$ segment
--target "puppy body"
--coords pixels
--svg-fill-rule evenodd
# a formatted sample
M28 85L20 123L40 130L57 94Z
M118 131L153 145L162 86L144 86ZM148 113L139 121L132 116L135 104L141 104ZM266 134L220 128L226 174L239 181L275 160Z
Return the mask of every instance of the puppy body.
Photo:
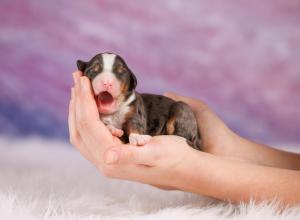
M110 53L97 54L90 62L77 61L78 69L82 71L91 81L98 107L100 118L107 126L113 135L120 137L123 142L138 145L144 145L150 140L151 136L162 135L176 135L184 137L191 146L200 150L200 137L195 117L190 107L186 104L182 102L177 102L164 96L151 94L140 94L134 90L136 86L137 81L134 75L120 56Z
M197 149L200 149L200 136L198 130L197 123L194 114L189 106L183 102L177 102L167 97L159 95L149 94L142 94L136 93L136 101L132 103L132 107L131 111L130 116L127 121L123 125L123 129L125 132L125 139L132 132L143 134L147 134L151 136L162 135L176 135L181 136L187 139L189 145Z

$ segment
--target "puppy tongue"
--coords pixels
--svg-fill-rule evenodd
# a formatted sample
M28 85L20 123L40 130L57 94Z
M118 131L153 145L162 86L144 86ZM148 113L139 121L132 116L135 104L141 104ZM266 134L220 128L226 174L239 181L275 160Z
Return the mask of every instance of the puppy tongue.
M113 98L112 95L108 92L101 92L98 96L98 98L101 102L101 104L109 104L113 102Z

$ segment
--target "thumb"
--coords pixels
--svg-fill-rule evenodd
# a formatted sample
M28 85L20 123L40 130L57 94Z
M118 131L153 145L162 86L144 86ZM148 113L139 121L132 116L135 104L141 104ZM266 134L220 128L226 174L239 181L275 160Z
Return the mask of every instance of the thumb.
M147 147L147 145L138 147L130 145L126 144L128 145L123 145L116 147L111 148L106 151L104 155L104 160L106 164L111 164L109 165L118 164L136 164L149 166L153 166L155 161L154 152L150 147Z

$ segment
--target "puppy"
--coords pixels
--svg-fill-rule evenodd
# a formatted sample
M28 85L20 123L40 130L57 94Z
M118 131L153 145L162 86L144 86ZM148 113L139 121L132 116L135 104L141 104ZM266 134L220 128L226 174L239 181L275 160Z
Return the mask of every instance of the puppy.
M125 62L119 55L111 53L102 53L93 57L88 63L80 60L77 61L77 68L81 71L90 79L101 119L113 135L119 137L123 142L141 146L146 144L150 140L151 136L162 135L177 135L186 138L189 145L196 149L201 149L200 136L198 129L196 119L190 107L183 102L177 102L165 96L150 94L140 94L135 91L137 84L137 79Z

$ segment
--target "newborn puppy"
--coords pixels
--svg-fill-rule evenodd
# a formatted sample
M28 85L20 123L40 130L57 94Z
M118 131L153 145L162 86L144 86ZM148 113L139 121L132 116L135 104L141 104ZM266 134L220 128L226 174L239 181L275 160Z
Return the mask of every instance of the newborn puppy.
M118 55L111 53L102 53L93 57L89 62L77 61L77 68L81 71L90 79L99 111L100 118L114 136L120 137L123 142L141 146L146 144L150 140L151 136L160 135L176 135L181 136L187 139L188 144L196 149L200 149L200 137L198 130L196 119L190 107L186 104L182 102L177 102L164 96L151 94L140 94L135 91L137 84L136 78L123 59Z

